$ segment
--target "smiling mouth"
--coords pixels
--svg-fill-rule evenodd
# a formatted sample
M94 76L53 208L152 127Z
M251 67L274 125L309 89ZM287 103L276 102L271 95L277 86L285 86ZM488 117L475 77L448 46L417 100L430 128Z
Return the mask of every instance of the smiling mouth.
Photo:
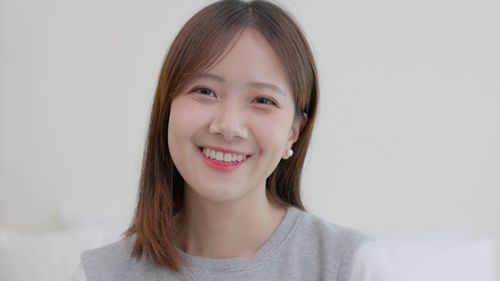
M244 162L246 160L251 157L250 155L246 155L234 153L231 153L220 151L213 149L204 147L200 147L199 149L204 156L209 159L212 160L223 163L230 164L236 164Z

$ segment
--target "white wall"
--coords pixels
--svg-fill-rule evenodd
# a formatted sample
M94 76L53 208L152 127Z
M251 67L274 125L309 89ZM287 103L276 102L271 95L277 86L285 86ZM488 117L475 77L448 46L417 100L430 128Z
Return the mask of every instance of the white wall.
M377 233L426 229L471 223L500 242L499 204L500 170L500 2L491 0L357 1L293 1L285 3L303 26L315 52L321 79L321 95L320 115L305 172L304 197L310 210L334 222ZM59 208L68 206L107 216L128 215L133 209L149 112L160 65L170 42L186 19L209 1L126 1L0 0L0 228L35 231L60 228L57 218Z

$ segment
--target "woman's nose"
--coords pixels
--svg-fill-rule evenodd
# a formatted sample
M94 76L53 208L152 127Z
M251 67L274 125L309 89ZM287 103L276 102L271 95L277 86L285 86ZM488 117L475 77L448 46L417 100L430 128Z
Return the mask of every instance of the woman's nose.
M238 108L238 106L234 103L228 103L226 102L217 107L216 111L212 120L209 127L209 132L223 136L228 141L232 140L236 138L246 138L248 134L244 113L244 111Z

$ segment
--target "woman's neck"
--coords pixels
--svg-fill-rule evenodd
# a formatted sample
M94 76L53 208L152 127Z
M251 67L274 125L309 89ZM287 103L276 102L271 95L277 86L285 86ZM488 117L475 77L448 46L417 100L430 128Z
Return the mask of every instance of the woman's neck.
M285 209L274 206L267 199L264 188L262 197L251 200L238 200L238 202L222 203L192 201L193 197L187 194L185 207L179 218L179 225L178 242L181 249L189 255L218 259L239 258L249 258L254 257L256 253L272 235L281 222L285 214Z

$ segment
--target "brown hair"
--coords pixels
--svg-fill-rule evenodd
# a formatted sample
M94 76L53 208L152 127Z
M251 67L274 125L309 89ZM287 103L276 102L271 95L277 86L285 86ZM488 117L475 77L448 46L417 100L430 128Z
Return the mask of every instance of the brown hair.
M244 28L254 28L267 39L285 67L294 96L297 114L297 118L303 118L300 136L293 146L294 156L286 160L281 160L276 168L266 181L266 191L270 202L280 207L294 206L305 211L300 194L301 172L311 136L317 109L318 95L317 73L312 53L300 28L284 10L276 5L266 1L257 1L223 0L209 5L198 12L187 21L173 41L167 54L161 71L152 107L147 139L144 152L137 205L134 217L129 228L123 233L127 237L136 236L131 256L139 258L145 255L156 265L175 271L180 271L182 264L181 258L176 251L176 226L174 218L177 213L182 210L184 202L184 181L172 161L168 147L168 126L171 102L187 84L195 72L207 68L221 58Z

